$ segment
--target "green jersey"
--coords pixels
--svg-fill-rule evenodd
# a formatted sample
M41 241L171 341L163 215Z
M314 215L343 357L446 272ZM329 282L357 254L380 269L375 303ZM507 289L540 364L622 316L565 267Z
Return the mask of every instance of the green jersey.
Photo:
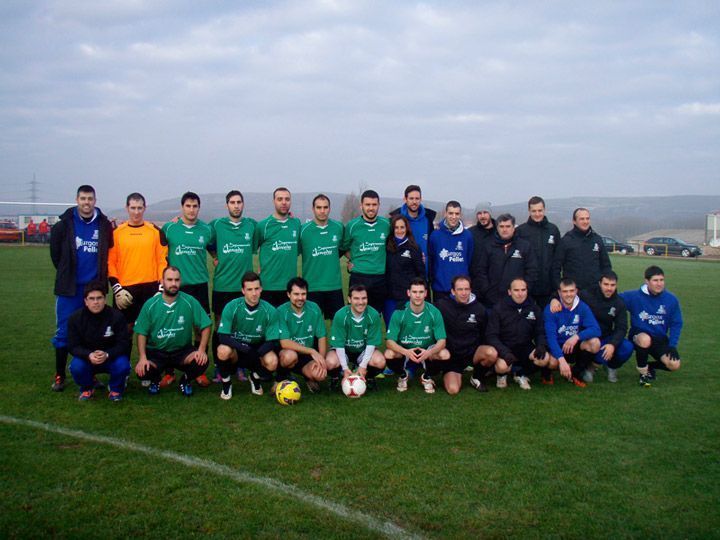
M257 223L253 219L244 217L237 222L232 221L229 217L214 219L210 224L213 234L216 254L218 263L214 271L213 290L224 292L239 292L242 288L242 276L247 272L253 270L253 254L255 250L254 236Z
M263 288L270 291L284 291L289 280L297 275L298 240L300 228L300 219L289 217L282 222L271 215L258 223L255 232L256 246L260 253L259 260Z
M349 251L353 265L352 272L374 275L384 274L386 262L386 241L390 232L389 219L378 216L375 221L371 223L364 220L362 215L348 222L345 229L345 235L341 248L343 252Z
M386 337L408 349L418 347L425 349L439 340L447 338L441 312L434 306L426 301L423 311L418 314L412 312L409 301L405 309L395 311L391 318Z
M182 285L191 285L209 282L209 275L207 267L207 247L213 243L213 232L209 225L199 219L194 225L187 225L181 220L166 223L162 229L166 236L168 245L168 263L180 269Z
M302 275L309 285L309 291L328 291L342 289L342 283L339 250L343 237L344 226L339 222L334 220L329 220L326 225L320 226L314 221L310 221L302 225L300 232L300 239L299 250L302 255Z
M211 320L198 301L193 297L180 291L172 304L165 303L162 294L157 294L147 301L142 307L134 327L134 332L147 337L147 348L171 352L193 344L193 327L203 329L212 325Z
M249 308L244 297L240 297L228 303L223 310L218 330L218 334L227 334L237 340L253 345L278 339L278 332L276 310L273 306L264 300L260 300L259 304L252 309Z
M322 312L317 304L311 301L306 301L302 313L298 314L294 311L290 302L286 302L277 308L278 329L279 339L288 339L296 342L305 347L313 348L315 340L326 336L326 330L324 318Z
M340 309L334 316L331 327L330 345L334 348L343 348L350 353L361 353L367 345L378 347L381 343L382 337L382 328L378 312L369 305L363 314L358 317L354 314L349 305Z

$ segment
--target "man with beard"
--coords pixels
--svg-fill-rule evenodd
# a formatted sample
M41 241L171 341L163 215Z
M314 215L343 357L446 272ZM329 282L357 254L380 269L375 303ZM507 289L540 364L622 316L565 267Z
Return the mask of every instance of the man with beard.
M545 214L545 202L540 196L532 196L528 202L528 212L529 216L527 222L518 226L516 230L516 236L529 242L536 256L538 268L538 277L532 288L532 297L541 309L546 306L553 294L552 265L556 249L561 237L559 230L553 223L549 222Z
M151 395L159 394L161 373L167 368L178 369L184 373L180 380L179 389L183 395L190 397L193 392L191 381L203 374L207 367L208 358L206 352L212 326L212 322L203 307L193 296L180 291L181 283L180 269L169 265L164 271L162 277L163 291L146 302L142 308L135 325L139 358L135 371L139 378L150 380L147 392ZM200 330L200 340L198 346L193 346L193 333L195 329Z

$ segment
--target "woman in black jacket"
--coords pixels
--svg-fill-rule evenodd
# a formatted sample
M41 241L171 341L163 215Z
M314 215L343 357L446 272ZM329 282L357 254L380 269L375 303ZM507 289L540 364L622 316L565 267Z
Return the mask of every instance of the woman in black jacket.
M390 222L390 229L391 233L388 237L386 243L386 281L388 289L383 316L387 326L393 313L398 307L402 308L408 300L407 291L411 280L419 276L426 278L424 261L422 253L414 239L409 223L406 217L402 215L393 215Z

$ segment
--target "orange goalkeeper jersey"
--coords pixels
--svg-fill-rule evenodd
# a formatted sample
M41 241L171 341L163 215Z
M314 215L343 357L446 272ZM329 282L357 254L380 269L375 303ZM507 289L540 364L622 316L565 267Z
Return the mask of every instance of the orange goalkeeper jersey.
M132 226L125 222L116 228L113 233L114 245L109 251L108 260L108 274L110 279L115 278L123 287L142 283L157 282L161 280L163 270L167 265L167 244L163 233L154 224L146 222L139 226Z

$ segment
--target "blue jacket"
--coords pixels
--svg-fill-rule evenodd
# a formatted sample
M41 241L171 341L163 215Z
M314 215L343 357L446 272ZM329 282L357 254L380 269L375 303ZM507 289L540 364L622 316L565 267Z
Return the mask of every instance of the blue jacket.
M455 231L450 231L447 226L444 219L435 231L430 235L428 254L433 291L450 292L452 279L458 275L469 275L470 263L472 259L474 248L473 235L460 223Z
M546 306L543 315L546 336L550 353L557 359L565 357L562 348L563 344L573 336L578 335L581 341L601 337L600 327L589 306L576 297L572 309L567 309L564 305L560 312L554 313L550 312L550 305Z
M630 316L630 336L642 332L655 336L667 336L669 340L669 346L676 347L679 341L683 323L680 306L677 297L668 291L664 291L658 295L653 295L649 293L646 283L636 290L622 292L620 296L624 301Z

